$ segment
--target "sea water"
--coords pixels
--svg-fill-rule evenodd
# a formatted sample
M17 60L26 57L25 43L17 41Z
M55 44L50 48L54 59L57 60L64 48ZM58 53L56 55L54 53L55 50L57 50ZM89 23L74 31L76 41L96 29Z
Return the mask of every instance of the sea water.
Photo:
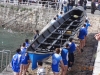
M29 33L25 33L15 32L10 29L2 28L0 28L0 51L4 49L14 51L18 48L21 46L19 45L23 45L22 44L25 40L26 38L30 40L33 38L33 34Z

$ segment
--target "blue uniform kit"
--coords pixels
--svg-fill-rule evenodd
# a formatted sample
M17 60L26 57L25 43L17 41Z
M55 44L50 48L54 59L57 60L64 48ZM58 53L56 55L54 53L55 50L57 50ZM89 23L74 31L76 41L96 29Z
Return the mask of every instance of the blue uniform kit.
M82 27L79 31L79 35L78 38L82 40L84 39L87 34L86 28Z
M70 62L74 63L74 53L76 49L75 43L74 42L70 42L72 43L69 43L69 47L68 52L69 50L69 54L68 58L69 56L68 66L71 67L72 67L73 64L70 64Z
M60 71L59 66L60 62L62 59L62 58L60 54L55 54L57 53L53 54L52 59L52 71L55 72L59 72Z
M13 56L11 63L12 69L13 71L19 73L17 72L21 72L20 71L21 59L21 57L22 59L21 54L18 54L18 53L14 55Z
M64 65L68 65L68 52L67 48L63 48L61 52L61 54Z
M25 55L21 60L21 64L27 65L28 63L29 58L28 53L25 53Z

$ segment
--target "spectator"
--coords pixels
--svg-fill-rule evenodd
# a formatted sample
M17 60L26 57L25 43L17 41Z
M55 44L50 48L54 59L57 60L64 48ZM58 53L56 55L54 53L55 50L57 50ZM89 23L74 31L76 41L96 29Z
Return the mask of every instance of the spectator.
M87 6L86 8L87 0L84 0L84 8L86 11Z
M80 45L79 48L81 51L82 52L83 52L84 42L85 36L87 33L86 32L86 28L85 30L84 26L81 28L80 28L78 37L80 41Z
M35 30L34 41L39 35L39 30Z
M11 63L12 69L14 71L14 75L20 75L20 71L21 59L21 51L22 50L18 49L17 48L16 53L17 54L13 55Z
M46 75L45 69L42 67L43 63L44 62L38 61L37 64L38 68L37 71L37 75Z
M74 0L70 0L68 4L68 11L72 9L74 4L73 1Z
M63 73L63 75L66 75L68 68L68 52L69 44L66 44L66 47L62 49L61 54L64 65L65 70L61 73Z
M68 0L63 0L63 10L65 14L68 10Z
M64 66L61 55L60 54L60 48L56 48L56 50L54 51L56 51L52 56L52 70L54 74L55 75L59 75L60 70L59 69L59 64L60 64L63 71L64 71Z
M84 6L83 5L84 0L80 0L79 2L80 6Z
M96 9L96 7L95 0L92 0L91 5L91 14L95 14L94 13Z

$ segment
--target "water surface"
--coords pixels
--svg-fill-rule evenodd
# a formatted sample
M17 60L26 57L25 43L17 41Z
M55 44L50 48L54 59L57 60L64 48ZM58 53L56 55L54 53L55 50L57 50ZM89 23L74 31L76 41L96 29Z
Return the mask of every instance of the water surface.
M0 28L0 50L6 49L7 50L15 51L17 47L18 49L22 43L23 43L26 38L31 39L33 38L33 34L29 33L22 33L11 31L10 29L6 29Z

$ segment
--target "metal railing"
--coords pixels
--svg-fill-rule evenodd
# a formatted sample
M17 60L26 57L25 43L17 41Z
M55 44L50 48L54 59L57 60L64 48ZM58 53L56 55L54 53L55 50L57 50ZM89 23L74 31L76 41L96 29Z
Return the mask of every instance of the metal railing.
M2 50L1 52L0 50L1 56L0 67L0 71L3 71L5 67L6 71L7 71L7 67L11 60L11 51L9 50ZM4 65L5 65L5 66L4 67ZM10 65L9 66L10 68Z
M34 2L28 0L27 2L23 2L23 0L20 2L17 0L0 0L1 5L2 4L6 4L4 3L9 4L13 5L11 4L18 5L26 5L24 6L29 5L27 6L31 5L35 5L36 7L39 6L50 8L54 8L58 10L58 9L62 8L60 7L61 5L61 3L59 2L45 1L41 1L37 0L38 1Z

